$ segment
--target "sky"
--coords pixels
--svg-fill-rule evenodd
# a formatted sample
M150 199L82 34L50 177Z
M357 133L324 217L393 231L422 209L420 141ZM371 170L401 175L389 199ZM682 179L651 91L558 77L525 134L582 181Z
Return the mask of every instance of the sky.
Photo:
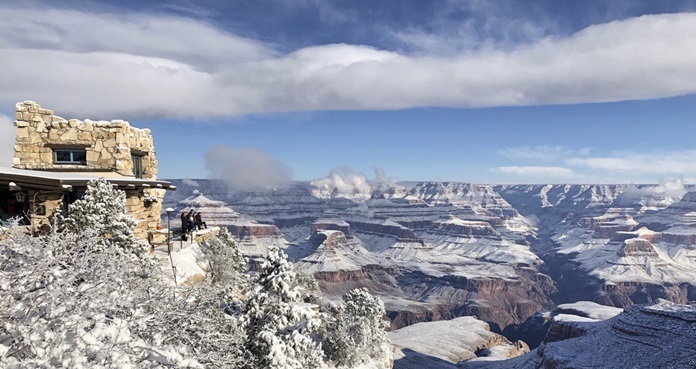
M696 183L696 1L575 1L339 0L97 1L0 1L0 8L0 128L0 165L12 165L14 104L30 99L66 118L102 120L127 119L133 126L152 128L161 178L225 178L239 188L278 187L291 180L316 180L354 176L409 181L457 181L479 183L656 183L673 179Z

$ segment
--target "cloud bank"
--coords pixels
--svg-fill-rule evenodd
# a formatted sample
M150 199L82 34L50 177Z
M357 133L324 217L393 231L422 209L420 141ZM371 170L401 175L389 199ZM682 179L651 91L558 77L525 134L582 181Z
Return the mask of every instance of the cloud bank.
M617 151L602 155L593 153L591 148L574 149L562 146L538 146L532 147L523 146L503 149L498 151L499 155L514 159L525 164L492 168L493 172L509 174L521 177L543 177L552 180L561 179L586 183L610 183L617 182L652 183L661 178L662 187L667 191L681 191L682 180L686 180L693 183L696 178L696 150L632 151ZM624 179L617 181L617 175Z
M0 103L9 106L19 100L31 99L66 115L86 115L97 119L199 116L224 116L287 111L345 109L398 109L429 106L456 107L478 107L597 102L669 97L696 92L696 42L696 13L650 15L591 26L567 37L546 37L517 47L483 48L446 55L409 54L361 45L339 44L311 46L285 53L264 42L235 35L199 20L153 14L128 14L92 13L72 10L17 8L5 6L0 9L0 18L14 20L0 24L0 78L8 88L0 90Z
M539 177L562 178L574 177L574 172L570 169L562 167L550 166L502 166L494 170L503 173L524 176Z
M290 182L292 173L290 168L278 160L259 150L251 148L237 148L221 145L210 147L205 157L205 164L211 178L224 180L231 191L264 190L284 187Z

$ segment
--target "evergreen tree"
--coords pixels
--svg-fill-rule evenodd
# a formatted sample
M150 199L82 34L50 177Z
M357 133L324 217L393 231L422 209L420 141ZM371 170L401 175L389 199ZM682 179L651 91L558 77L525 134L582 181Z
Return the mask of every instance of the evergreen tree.
M384 318L385 312L384 305L380 298L372 295L366 289L362 288L351 291L343 296L343 305L339 307L335 320L329 327L323 347L326 354L334 363L340 366L352 367L373 360L382 360L390 356L390 345L385 330L387 324Z
M301 303L299 289L296 283L296 274L291 264L287 261L286 256L277 246L272 246L262 265L257 281L258 285L245 304L242 319L247 334L245 347L250 355L249 368L268 368L289 369L314 368L322 366L322 358L320 346L309 335L320 326L319 320L313 318L314 313L310 308Z
M208 258L209 272L211 276L211 283L215 285L222 285L237 284L247 267L247 260L242 254L240 249L230 233L224 228L220 234L210 239L206 243L208 250Z
M117 189L105 179L101 178L89 181L83 198L79 199L69 206L68 216L59 220L65 230L78 235L90 229L98 234L97 241L93 246L97 249L101 249L114 246L128 253L138 255L145 251L145 245L135 237L133 228L137 225L137 221L127 212L125 193Z

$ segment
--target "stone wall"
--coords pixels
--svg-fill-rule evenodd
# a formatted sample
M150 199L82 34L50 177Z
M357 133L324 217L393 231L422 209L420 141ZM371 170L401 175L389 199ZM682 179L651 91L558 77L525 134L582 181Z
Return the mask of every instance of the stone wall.
M32 233L45 232L49 231L52 223L52 219L55 213L62 211L63 201L63 193L59 191L40 191L30 190L28 193L29 210L31 219L31 223Z
M149 129L140 129L132 127L124 120L103 121L81 120L73 119L67 120L54 114L52 110L44 109L32 100L16 104L16 133L15 154L12 167L23 169L80 171L87 170L116 172L124 176L133 176L132 154L142 155L143 179L156 179L157 166L152 135ZM53 150L57 148L84 148L86 152L86 165L58 164L54 163Z
M162 203L166 190L160 189L142 189L138 190L126 190L126 210L135 218L138 223L134 230L136 236L144 240L148 240L150 232L156 230L159 222L162 209ZM43 190L39 191L31 190L28 193L29 210L31 220L30 227L32 232L36 233L49 231L54 214L61 212L63 204L63 194L58 191L49 191ZM145 201L145 198L155 199L158 201Z
M126 190L126 210L138 221L138 225L134 229L136 236L147 241L149 237L148 231L157 230L157 226L160 221L163 200L166 190L160 189L142 189L138 190ZM155 202L150 202L143 200L147 198L152 198L158 200Z

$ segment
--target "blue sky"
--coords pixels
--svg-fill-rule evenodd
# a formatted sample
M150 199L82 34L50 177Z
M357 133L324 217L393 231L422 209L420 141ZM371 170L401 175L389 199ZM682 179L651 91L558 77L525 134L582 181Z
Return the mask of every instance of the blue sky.
M4 81L0 98L0 161L10 163L13 107L16 101L33 100L67 118L128 119L133 125L153 129L162 178L236 177L239 186L274 186L288 179L311 180L327 176L332 171L345 175L353 172L372 177L376 168L399 180L445 180L489 183L645 183L677 178L696 182L696 73L696 1L322 1L306 0L121 2L115 3L82 0L54 3L37 1L0 5L0 16L15 21L0 24L0 80Z

